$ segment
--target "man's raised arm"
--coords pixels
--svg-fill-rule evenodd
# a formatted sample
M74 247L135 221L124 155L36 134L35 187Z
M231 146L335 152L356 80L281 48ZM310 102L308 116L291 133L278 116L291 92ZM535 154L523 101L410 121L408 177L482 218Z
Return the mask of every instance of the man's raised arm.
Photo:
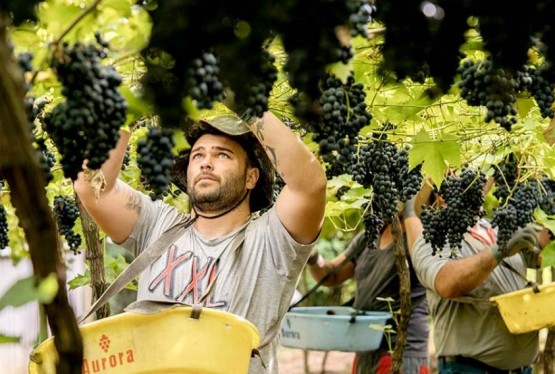
M280 176L286 184L276 203L276 208L281 222L296 241L307 244L315 240L320 230L323 220L325 208L327 179L322 166L301 139L294 133L272 113L268 111L263 117L249 121L249 127L263 145Z
M85 174L81 172L74 184L75 190L87 211L98 225L111 239L117 243L122 243L127 239L138 219L141 207L139 193L118 178L131 133L125 131L121 131L119 140L115 148L110 151L109 158L103 165L101 169L105 179L105 183L104 187L100 192L98 199L94 189L89 181L85 180Z

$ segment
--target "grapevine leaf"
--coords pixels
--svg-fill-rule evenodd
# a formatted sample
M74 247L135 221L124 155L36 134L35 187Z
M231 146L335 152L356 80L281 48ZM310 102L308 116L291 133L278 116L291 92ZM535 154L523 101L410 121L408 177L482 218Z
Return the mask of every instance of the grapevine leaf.
M9 343L19 343L20 339L19 337L8 336L6 335L0 334L0 344Z
M351 203L347 203L343 201L329 201L326 205L326 217L330 218L331 217L340 217L346 214L346 212L350 209L356 209L356 207Z
M85 286L90 284L90 271L86 270L84 274L80 274L75 277L67 283L71 290L76 289L80 287Z
M143 100L133 91L127 86L120 86L119 89L120 94L124 97L127 103L127 114L128 118L127 123L131 122L139 118L148 116L154 113L153 107L147 102Z
M433 182L438 186L441 184L446 170L449 165L456 166L461 166L460 154L461 150L457 137L451 134L446 134L440 139L436 140L432 140L429 134L426 130L422 129L413 140L413 146L409 152L409 168L411 169L423 162L422 172L430 176Z
M0 310L8 306L18 307L35 300L38 300L43 303L49 303L57 293L58 285L55 274L51 274L38 284L35 276L33 276L19 280L0 298Z
M555 220L553 216L548 216L542 209L538 208L537 207L534 211L534 218L537 223L543 226L548 229L554 234L555 234Z
M542 250L541 255L542 263L542 267L549 267L547 266L555 267L555 241L552 241Z
M131 8L130 4L128 0L103 0L99 7L104 11L107 10L116 13L120 17L127 17L131 16Z
M351 63L345 64L341 62L340 62L329 65L327 69L329 73L333 75L339 79L343 84L346 84L348 78L352 73L353 72Z
M521 118L525 118L530 112L530 110L536 106L535 102L532 98L518 97L516 101L516 106L518 113Z

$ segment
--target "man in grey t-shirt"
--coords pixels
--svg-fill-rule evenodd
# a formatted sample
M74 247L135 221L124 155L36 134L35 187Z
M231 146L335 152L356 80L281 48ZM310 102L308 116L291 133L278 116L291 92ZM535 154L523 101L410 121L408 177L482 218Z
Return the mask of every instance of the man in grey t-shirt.
M490 297L521 289L526 285L526 267L538 267L537 245L546 245L547 240L537 226L531 225L517 231L508 242L505 251L501 252L496 244L496 234L487 221L482 220L466 234L456 258L450 258L450 248L446 248L432 256L432 248L421 235L415 243L411 257L414 268L421 282L427 289L428 302L434 329L434 338L440 373L531 373L530 364L534 362L539 353L538 332L514 335L508 330L497 308L488 301Z
M186 129L187 140L191 148L175 161L174 183L187 192L193 211L186 215L159 201L154 202L117 178L126 149L129 133L123 133L117 146L101 169L105 182L102 191L95 190L82 172L75 184L75 189L84 205L97 224L115 241L138 254L159 238L165 230L177 224L192 223L166 251L139 276L138 299L185 304L203 303L205 307L217 308L245 317L258 328L262 341L269 343L260 350L266 369L257 358L251 360L250 373L277 373L276 342L281 320L286 312L300 274L323 222L327 181L323 168L302 141L271 113L267 112L264 116L245 123L235 116L221 116L198 122ZM270 209L274 166L286 185ZM256 218L253 212L268 210Z

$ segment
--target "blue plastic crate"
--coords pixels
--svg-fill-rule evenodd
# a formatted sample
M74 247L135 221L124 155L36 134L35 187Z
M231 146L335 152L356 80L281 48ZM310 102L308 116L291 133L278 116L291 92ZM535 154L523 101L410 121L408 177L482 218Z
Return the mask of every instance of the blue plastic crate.
M392 317L390 313L373 311L357 311L350 307L294 307L285 316L281 325L281 344L286 347L322 351L342 351L355 352L376 350L380 345L384 334L383 329L387 320Z

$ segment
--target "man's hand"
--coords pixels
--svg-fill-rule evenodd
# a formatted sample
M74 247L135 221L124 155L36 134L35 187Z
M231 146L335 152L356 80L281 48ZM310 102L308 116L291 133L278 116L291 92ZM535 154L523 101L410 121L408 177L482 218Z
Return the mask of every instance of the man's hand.
M512 256L524 250L533 253L537 251L539 244L539 235L543 228L539 225L535 224L529 224L523 228L519 228L511 237L506 244L504 248L500 248L496 245L491 247L492 252L498 263L504 258Z

